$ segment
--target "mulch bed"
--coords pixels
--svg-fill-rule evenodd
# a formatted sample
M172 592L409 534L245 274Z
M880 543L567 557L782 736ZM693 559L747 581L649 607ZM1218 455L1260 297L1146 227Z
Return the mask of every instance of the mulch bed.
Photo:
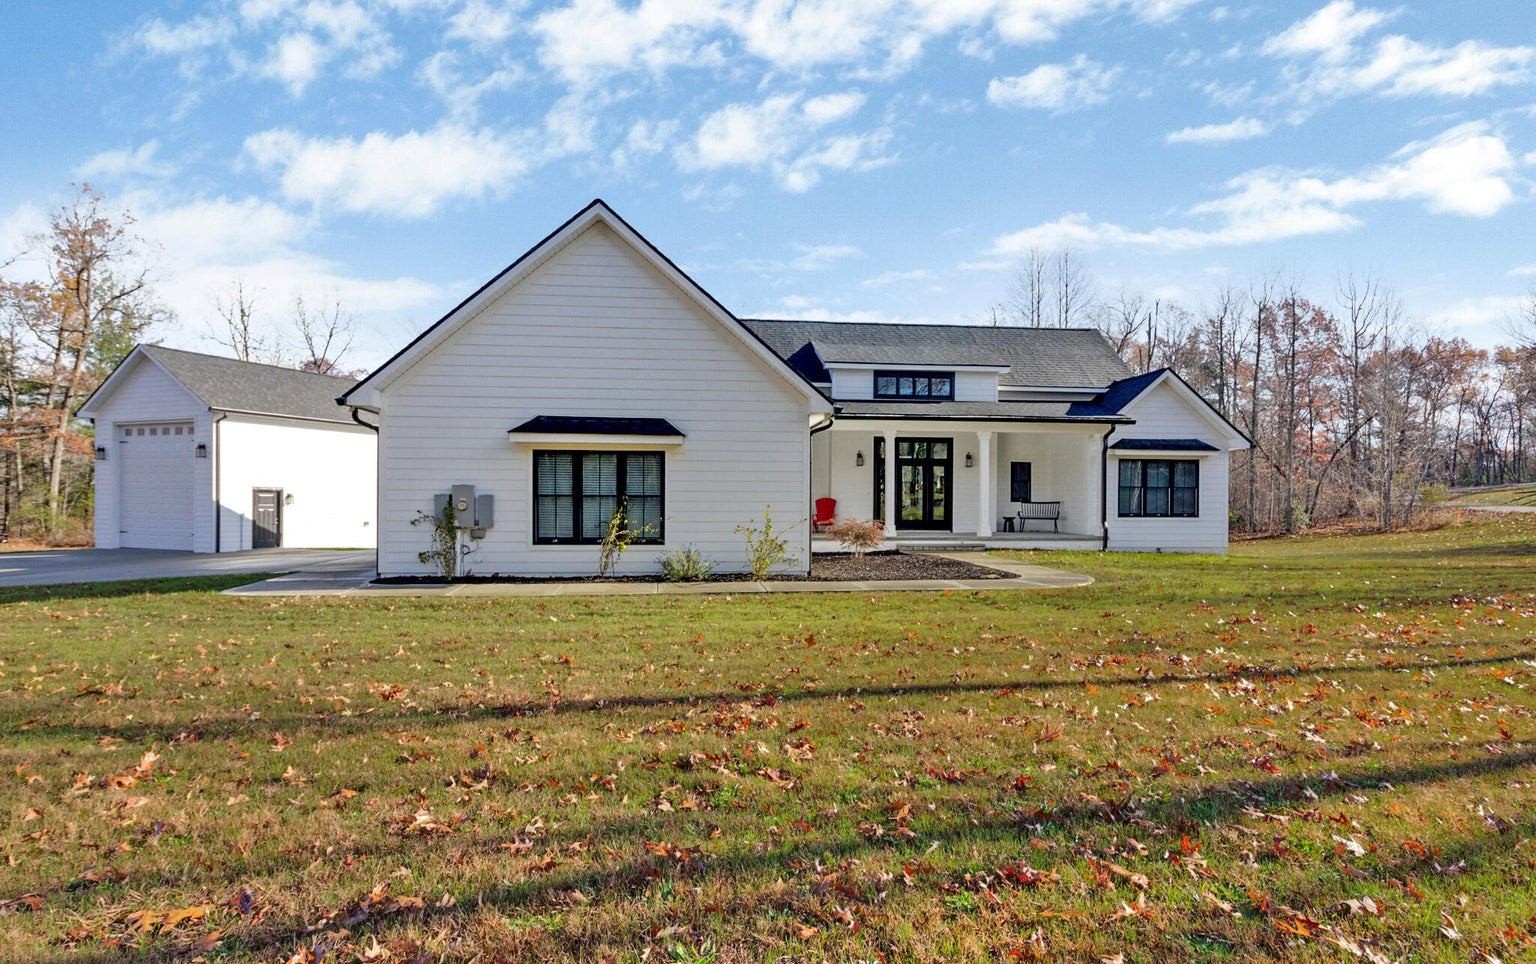
M1007 574L993 569L938 556L890 550L867 553L861 558L847 553L826 553L813 555L810 576L797 573L770 575L770 581L857 581L866 582L920 580L962 580L1007 578ZM593 576L556 577L525 577L497 574L463 576L450 581L455 584L510 583L589 583L657 582L659 576L620 576L600 578ZM442 585L443 579L425 576L397 576L376 579L374 584ZM708 582L751 582L750 574L722 573L709 577Z

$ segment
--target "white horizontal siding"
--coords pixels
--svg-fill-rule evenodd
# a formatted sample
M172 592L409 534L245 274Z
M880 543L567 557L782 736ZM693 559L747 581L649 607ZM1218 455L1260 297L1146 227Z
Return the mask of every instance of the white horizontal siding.
M1106 482L1111 548L1148 551L1224 552L1228 544L1228 472L1227 437L1165 381L1137 399L1128 411L1137 424L1119 427L1110 442L1125 438L1195 438L1215 446L1219 451L1200 458L1199 518L1123 518L1118 516L1118 456L1111 450ZM1170 458L1182 457L1177 453L1167 453ZM1126 457L1161 457L1130 455Z
M110 395L95 409L96 444L107 449L107 458L95 464L95 544L99 549L120 547L122 467L118 428L123 425L191 421L195 427L193 437L187 441L186 473L191 476L193 549L208 552L212 544L212 511L210 459L195 459L195 445L210 443L211 420L205 404L151 360L141 355L130 369L122 372Z
M220 551L251 549L253 489L280 489L293 503L282 505L282 545L286 548L371 548L375 545L376 485L376 439L373 431L357 426L230 415L220 424Z
M864 368L840 368L831 370L831 396L837 400L871 400L874 396L874 374L876 370L894 370L900 367L887 365ZM994 372L960 371L955 373L955 401L998 401L998 376ZM921 360L914 358L912 364L919 364Z
M666 450L664 547L632 547L623 558L623 572L654 573L663 553L693 544L722 571L741 570L746 562L742 539L734 530L772 506L777 524L793 529L792 546L803 564L808 558L808 407L802 394L601 225L588 229L384 389L381 421L380 570L386 574L429 573L416 555L428 545L425 531L409 523L454 484L470 484L495 497L495 525L466 561L476 573L589 574L595 569L598 549L591 546L544 547L532 545L531 446L512 446L507 431L536 415L664 417L686 435L683 445Z

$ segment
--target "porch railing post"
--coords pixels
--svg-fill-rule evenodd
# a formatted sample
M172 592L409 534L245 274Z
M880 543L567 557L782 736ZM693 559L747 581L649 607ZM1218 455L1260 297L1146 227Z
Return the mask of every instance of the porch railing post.
M896 535L896 458L897 452L896 431L888 429L883 432L884 450L883 511L886 537L893 539Z
M990 537L993 533L993 522L995 511L995 502L992 491L996 475L991 431L978 431L978 512L977 533L979 537Z

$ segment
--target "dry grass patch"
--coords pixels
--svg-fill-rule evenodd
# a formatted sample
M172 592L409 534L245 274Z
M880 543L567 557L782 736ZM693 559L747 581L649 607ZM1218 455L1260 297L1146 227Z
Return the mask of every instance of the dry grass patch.
M748 597L288 600L220 598L207 581L0 592L0 778L8 782L0 817L0 936L17 959L213 958L228 960L590 959L691 961L1093 959L1520 960L1536 947L1536 699L1536 521L1500 517L1409 535L1260 541L1227 558L1054 554L1030 558L1097 577L1094 587L1063 591Z

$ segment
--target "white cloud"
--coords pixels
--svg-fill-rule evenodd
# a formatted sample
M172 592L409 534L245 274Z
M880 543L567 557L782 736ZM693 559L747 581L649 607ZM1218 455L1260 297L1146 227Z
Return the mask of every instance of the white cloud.
M136 216L133 232L146 240L153 263L155 293L180 319L179 329L160 333L188 347L207 347L198 342L212 314L213 299L238 279L259 296L261 308L281 317L296 293L312 297L336 297L365 324L362 353L382 356L383 345L373 340L368 329L380 323L396 323L442 300L445 293L437 285L412 276L370 277L354 274L343 264L307 250L312 221L270 201L251 197L172 198L156 191L138 190L125 193L118 200ZM30 233L46 226L46 214L30 205L0 219L0 243L11 234L11 224Z
M1349 0L1334 0L1315 13L1265 41L1262 52L1291 61L1290 73L1296 94L1303 99L1328 99L1368 93L1397 98L1421 95L1468 97L1530 80L1536 63L1536 46L1498 47L1478 41L1465 41L1449 47L1423 43L1401 35L1389 35L1370 43L1365 38L1393 15L1373 8L1358 8Z
M296 98L302 96L305 90L319 75L320 70L330 53L309 33L300 32L284 35L272 46L267 60L262 68L263 74L278 80L287 86L291 95Z
M1253 139L1265 136L1270 132L1270 126L1265 122L1249 117L1241 117L1226 123L1187 127L1170 133L1164 138L1166 144L1211 144Z
M396 136L375 131L361 138L306 138L286 129L269 130L247 137L244 150L261 170L279 175L282 192L288 199L350 212L409 218L430 216L448 201L502 194L530 168L532 153L510 137L485 129L474 130L449 123L422 132L412 131Z
M866 170L891 161L883 152L891 137L886 130L823 137L822 129L857 112L863 102L863 95L854 90L805 100L798 94L771 95L760 102L730 104L705 117L692 138L673 153L683 170L714 170L732 167L769 170L784 189L798 194L815 186L824 170Z
M1113 83L1122 71L1119 67L1107 67L1080 54L1068 63L1042 65L1023 75L993 79L987 87L987 100L997 106L1045 109L1058 114L1080 109L1106 101Z
M524 77L523 71L515 65L504 65L484 73L474 80L466 79L459 67L459 56L453 51L443 50L436 53L423 62L417 74L419 80L441 99L453 118L459 120L473 120L478 114L480 101L489 94L509 89Z
M661 153L673 142L680 126L676 121L639 119L630 125L622 145L611 152L610 158L616 168L623 169L637 159Z
M1536 277L1536 262L1526 264L1517 266L1511 269L1508 273L1510 277Z
M860 91L851 90L808 99L804 104L802 110L805 117L813 124L820 125L845 119L858 111L865 102L866 98Z
M882 287L897 284L931 280L934 276L932 271L925 269L902 270L889 270L860 282L864 287Z
M233 24L222 18L201 16L176 24L170 24L158 18L150 20L135 35L136 42L150 54L162 56L181 56L195 53L231 40L235 32Z
M153 139L135 148L124 148L108 150L98 153L76 167L74 173L77 178L84 181L115 180L137 177L163 177L175 172L176 166L156 158L160 143Z
M1405 145L1388 162L1352 175L1333 179L1280 168L1265 168L1245 173L1227 182L1228 194L1189 208L1189 214L1217 219L1213 227L1159 227L1141 231L1110 222L1095 221L1084 213L1070 213L1056 220L996 238L990 253L995 256L1015 257L1032 248L1065 245L1080 247L1134 246L1162 250L1181 250L1208 246L1256 243L1353 229L1363 222L1350 210L1363 204L1415 200L1434 212L1474 217L1489 217L1514 202L1515 160L1503 138L1482 123L1459 125L1431 140Z
M478 45L493 45L503 41L512 34L516 24L516 17L512 7L505 5L488 3L483 0L471 0L450 18L447 33L448 38L462 39Z
M1271 55L1295 57L1314 55L1330 61L1342 60L1349 56L1356 41L1388 19L1388 14L1371 8L1357 9L1351 0L1334 0L1308 17L1293 24L1284 31L1266 40L1262 48L1263 52Z
M1519 296L1490 295L1463 299L1448 306L1443 311L1443 316L1448 324L1457 329L1474 329L1501 324L1517 314L1525 301Z
M847 244L799 245L800 254L788 264L797 270L821 270L843 260L862 257L863 253L859 247Z
M699 62L704 32L723 23L725 9L711 0L642 0L633 7L620 6L615 0L574 0L569 6L540 14L530 25L533 32L540 40L538 58L548 68L562 75L570 83L585 86L607 74L638 69L659 72L675 65Z

